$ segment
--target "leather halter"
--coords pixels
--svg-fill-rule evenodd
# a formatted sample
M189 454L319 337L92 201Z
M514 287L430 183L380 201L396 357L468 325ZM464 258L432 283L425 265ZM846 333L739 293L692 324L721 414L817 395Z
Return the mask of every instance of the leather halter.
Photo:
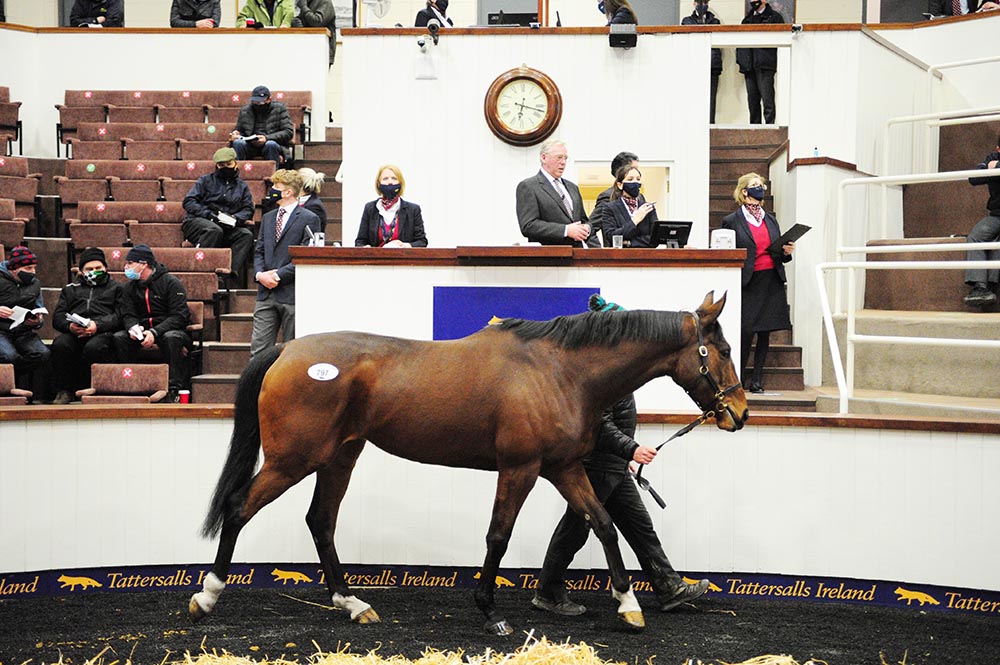
M676 432L668 439L656 447L657 452L671 441L684 435L725 409L735 423L740 421L727 400L727 396L742 385L738 382L726 388L722 389L711 373L707 364L708 350L705 344L700 322L700 318L697 312L689 312L694 318L699 343L698 350L700 365L699 373L702 379L706 380L714 392L713 398L716 402L714 408L706 410L694 397L690 390L684 389L690 398L702 409L702 413L694 420ZM667 505L651 486L648 480L642 477L642 472L645 465L640 464L638 472L633 476L640 488L650 492L652 497L662 509Z

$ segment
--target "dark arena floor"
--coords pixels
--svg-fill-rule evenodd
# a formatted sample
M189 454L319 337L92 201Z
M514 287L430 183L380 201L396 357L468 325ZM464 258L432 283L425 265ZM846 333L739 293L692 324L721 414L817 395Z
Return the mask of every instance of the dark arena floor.
M345 649L362 655L376 648L383 659L398 654L414 660L429 648L475 656L487 651L512 652L523 644L529 631L552 642L587 642L602 659L639 664L736 663L767 654L788 654L801 664L811 659L831 665L1000 664L1000 618L990 615L916 611L872 606L793 601L708 598L666 614L651 609L647 598L639 597L646 606L646 630L638 634L625 633L617 624L609 593L574 593L573 598L589 606L584 617L562 618L530 608L531 591L502 589L497 602L516 630L507 639L485 635L482 616L474 607L471 591L450 589L369 589L359 593L382 616L381 624L361 626L351 623L344 612L328 610L329 600L319 589L293 591L229 589L223 594L214 614L195 626L187 618L187 595L175 592L147 592L0 600L0 665L61 663L161 663L182 660L187 652L196 657L203 649L263 660L288 659L305 663L320 648L324 653Z

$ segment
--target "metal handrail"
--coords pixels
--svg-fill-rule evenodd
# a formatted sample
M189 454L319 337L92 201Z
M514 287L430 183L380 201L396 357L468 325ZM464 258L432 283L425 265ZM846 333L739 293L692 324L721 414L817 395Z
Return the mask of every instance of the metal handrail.
M838 185L836 223L836 244L838 256L849 252L843 251L844 243L846 204L846 189L851 186L916 184L921 183L955 181L971 178L984 178L1000 176L1000 169L973 169L960 171L912 174L891 176L848 178L841 181ZM835 287L835 302L839 311L842 303L841 290L841 280L837 279ZM881 233L881 237L886 238L888 231L887 217L883 216Z
M983 348L1000 348L1000 340L979 340L955 338L914 337L880 335L861 335L856 332L856 271L872 269L898 270L911 269L937 269L1000 268L1000 260L986 261L891 261L871 263L867 261L827 262L818 264L815 269L825 330L830 348L839 397L839 413L846 414L849 410L849 399L854 396L854 364L856 343L889 344ZM850 292L848 297L847 328L845 336L847 365L846 373L842 362L825 282L825 272L831 270L848 270ZM855 250L862 250L925 251L926 245L913 245L888 248L849 248ZM967 244L938 245L941 251L966 251L970 249ZM1000 242L976 243L976 249L1000 249ZM890 253L884 251L868 253Z

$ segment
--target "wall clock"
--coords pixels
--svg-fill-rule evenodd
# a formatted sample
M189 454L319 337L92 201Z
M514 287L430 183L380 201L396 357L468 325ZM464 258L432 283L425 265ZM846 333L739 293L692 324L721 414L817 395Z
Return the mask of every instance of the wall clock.
M503 73L493 81L486 93L484 107L486 121L492 132L501 140L512 145L529 146L540 143L554 132L561 118L562 110L562 99L558 88L550 77L542 72L523 65Z

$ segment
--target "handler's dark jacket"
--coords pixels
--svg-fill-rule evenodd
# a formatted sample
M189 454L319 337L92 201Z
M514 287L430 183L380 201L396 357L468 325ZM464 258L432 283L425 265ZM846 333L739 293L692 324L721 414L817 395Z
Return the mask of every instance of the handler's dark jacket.
M182 204L188 218L201 218L211 220L215 218L214 212L224 212L236 218L241 225L252 219L254 212L254 202L248 186L238 175L229 179L224 178L216 171L199 177L185 197Z
M41 284L37 278L33 279L29 284L25 285L20 282L16 276L9 272L6 261L0 264L0 306L10 307L19 306L32 309L42 306ZM25 322L16 328L11 334L17 334L38 328L41 324L33 326ZM0 332L8 332L10 328L10 319L0 318Z
M115 332L122 329L123 288L120 284L111 279L102 285L92 287L82 282L80 277L81 281L68 284L63 287L52 321L53 327L59 332L70 333L70 324L65 315L71 313L93 320L97 327L97 333Z
M244 137L260 134L282 146L287 160L291 155L290 147L294 133L294 128L286 104L272 100L267 108L250 104L244 105L240 110L234 130Z
M756 71L777 71L777 48L738 48L736 52L736 60L741 73L746 74ZM752 11L742 20L742 24L784 24L784 18L768 4L760 14Z
M640 446L633 438L636 430L637 412L634 394L629 394L607 409L603 414L598 439L591 454L583 463L586 469L596 471L626 474L628 469L628 462L632 460L635 450Z
M987 209L991 216L1000 217L1000 176L989 178L969 178L969 182L973 185L980 185L984 184L988 185L989 191L989 198L987 204ZM986 170L990 161L996 161L1000 162L1000 152L993 151L975 168ZM996 168L1000 168L1000 163L998 163Z
M137 323L145 329L151 329L156 337L161 337L164 333L174 330L184 331L189 323L190 314L187 304L187 294L184 285L162 265L157 263L152 266L156 269L148 281L130 280L123 288L124 294L122 312L123 328L127 330Z

